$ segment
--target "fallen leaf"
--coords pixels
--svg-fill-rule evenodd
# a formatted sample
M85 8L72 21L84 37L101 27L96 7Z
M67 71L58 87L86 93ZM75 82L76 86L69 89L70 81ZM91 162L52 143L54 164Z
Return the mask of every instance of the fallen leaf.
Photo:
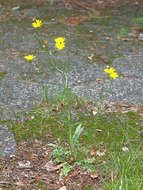
M138 28L136 29L138 33L143 33L143 27Z
M128 36L135 37L136 37L136 34L134 33L128 33Z
M66 186L64 186L59 189L60 190L67 190Z
M101 157L105 155L106 149L104 150L104 148L101 149L104 151L99 150L96 151L92 150L90 151L90 155L93 156L97 156Z
M102 151L98 150L95 152L95 156L97 156L101 157L105 155L105 152L100 152Z
M120 40L127 41L131 41L133 39L129 38L120 38Z
M129 151L128 147L124 147L123 146L122 151L125 152Z
M38 155L33 153L30 157L29 159L31 160L35 160L38 159Z
M81 23L85 20L89 19L91 17L87 16L74 16L69 18L68 17L67 22L72 25L76 25Z
M20 161L18 162L19 166L19 168L31 168L31 165L30 161L23 160L25 161Z
M85 105L86 104L89 104L89 100L84 100Z
M91 156L94 156L95 155L95 151L93 150L91 150L90 153Z
M105 40L114 40L110 37L105 37Z
M25 186L25 184L21 182L17 182L13 184L18 185L16 186L20 187L24 188Z
M4 181L0 181L0 184L6 185L7 184L12 184L10 182Z
M14 10L14 11L20 9L20 7L18 6L16 6L11 9Z
M108 152L107 151L104 145L102 148L102 149L104 152Z
M94 56L94 54L90 54L92 55L88 56L88 59L92 60Z
M100 46L100 48L104 48L103 49L107 48L107 46Z
M40 181L41 179L39 176L35 178L37 180L35 181Z
M102 130L100 129L96 129L97 132L102 132Z
M46 165L45 163L44 169L45 169L50 172L53 171L54 171L58 170L64 166L64 163L62 163L58 165L54 165L53 161L49 161Z
M97 78L96 81L104 81L104 79L102 78Z
M98 113L95 111L92 112L94 116Z
M90 174L91 178L95 179L99 177L100 176L96 173L92 173Z

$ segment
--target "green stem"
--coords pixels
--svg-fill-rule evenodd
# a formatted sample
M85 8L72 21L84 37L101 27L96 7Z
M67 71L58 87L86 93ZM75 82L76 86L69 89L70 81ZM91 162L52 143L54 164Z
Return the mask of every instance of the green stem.
M111 91L112 87L112 79L110 79L110 84L109 88L103 97L103 87L102 87L100 95L100 104L98 106L98 114L100 112L102 104L103 104L103 102L105 99L108 93Z

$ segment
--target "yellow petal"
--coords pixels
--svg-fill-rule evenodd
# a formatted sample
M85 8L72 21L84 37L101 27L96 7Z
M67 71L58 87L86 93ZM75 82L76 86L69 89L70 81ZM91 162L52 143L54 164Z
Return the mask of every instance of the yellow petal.
M114 79L115 79L119 76L118 75L116 72L112 72L114 73L109 74L110 77Z

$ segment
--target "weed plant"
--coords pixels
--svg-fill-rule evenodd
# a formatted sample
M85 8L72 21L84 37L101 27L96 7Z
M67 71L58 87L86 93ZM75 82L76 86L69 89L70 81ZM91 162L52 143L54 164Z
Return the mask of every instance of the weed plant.
M141 120L141 116L136 113L125 114L117 113L103 113L98 117L92 113L90 107L95 105L92 103L86 102L79 99L70 91L68 84L67 71L65 67L58 67L54 65L57 72L59 71L62 77L63 89L57 96L53 97L53 101L51 101L47 93L47 88L45 84L43 87L43 94L45 98L43 102L32 112L28 114L28 118L26 121L12 124L11 128L14 132L18 142L28 139L39 139L46 140L47 135L51 134L53 138L60 140L59 144L46 142L48 145L53 147L53 157L57 163L64 163L64 167L61 169L60 176L67 176L72 169L77 166L83 167L90 171L95 172L102 177L103 189L108 190L143 190L142 173L142 137L140 134L140 128L138 128L138 124ZM65 38L57 38L55 47L60 50L65 47ZM114 79L118 77L115 69L111 67L104 70L109 76ZM36 58L33 54L30 60ZM101 105L103 102L103 98L101 98ZM47 56L51 56L51 53ZM88 189L93 189L89 187Z

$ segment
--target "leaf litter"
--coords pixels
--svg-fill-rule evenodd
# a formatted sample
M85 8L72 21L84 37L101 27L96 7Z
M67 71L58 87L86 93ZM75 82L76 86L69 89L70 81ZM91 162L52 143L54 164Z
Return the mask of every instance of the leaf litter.
M0 159L1 164L0 173L0 187L7 188L11 190L15 189L16 187L18 188L22 188L26 189L30 188L35 190L41 188L43 189L44 187L52 190L53 189L65 189L72 190L76 188L77 189L81 189L85 187L87 183L88 184L94 185L99 183L100 179L100 176L96 173L91 173L87 171L81 167L77 167L68 174L70 175L61 177L60 178L59 173L61 169L64 165L64 163L61 163L57 165L56 164L53 160L50 160L49 155L45 154L45 151L49 151L50 154L52 150L51 147L47 146L46 144L42 144L42 146L38 143L32 144L32 145L27 142L26 142L19 145L17 153L9 158L1 160ZM33 154L37 156L33 157Z

